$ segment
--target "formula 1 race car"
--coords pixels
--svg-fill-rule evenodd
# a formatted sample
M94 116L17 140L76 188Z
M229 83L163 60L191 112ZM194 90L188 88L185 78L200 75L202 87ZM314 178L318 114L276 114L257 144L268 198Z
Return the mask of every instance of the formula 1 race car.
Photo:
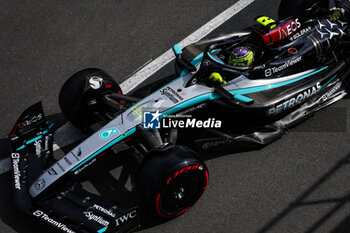
M63 232L120 232L131 231L139 226L139 203L121 203L122 196L106 196L87 191L81 181L87 177L98 173L94 168L100 160L122 156L135 163L135 172L132 178L132 186L143 199L147 201L157 215L164 218L173 218L187 211L201 198L208 184L208 169L198 154L203 153L236 152L241 150L254 149L268 144L279 138L291 127L304 120L317 111L343 98L349 92L349 47L350 39L349 30L350 2L346 0L336 1L336 7L329 10L322 0L282 0L279 11L279 22L263 15L257 18L258 23L244 32L230 33L211 39L205 39L181 49L178 45L174 45L176 76L167 77L137 89L130 95L123 94L118 84L103 70L92 68L77 72L68 79L60 91L59 102L63 115L74 125L89 136L59 158L53 151L55 124L45 117L40 103L33 105L22 114L10 134L14 197L19 209ZM253 51L254 57L245 66L232 64L229 57L235 47L243 47Z

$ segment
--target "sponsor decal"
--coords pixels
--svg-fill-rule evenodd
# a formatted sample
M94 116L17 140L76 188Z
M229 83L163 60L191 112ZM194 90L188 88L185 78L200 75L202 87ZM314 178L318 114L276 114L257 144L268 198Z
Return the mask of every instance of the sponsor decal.
M36 182L35 187L37 190L41 190L45 187L45 183L46 183L44 179L40 179Z
M322 24L318 19L319 27L319 29L321 29L327 25Z
M332 30L334 26L339 26L335 23L333 23L327 19L326 21L328 22L331 28Z
M321 38L322 40L326 34L327 36L327 33L322 32L317 29L315 30L320 34Z
M207 104L208 103L203 103L194 107L192 107L183 111L179 113L179 115L183 115L194 111L198 109L204 108Z
M20 177L21 179L21 174L19 169L19 165L20 159L19 161L20 156L19 153L13 153L11 154L13 170L14 180L15 189L21 190L21 182Z
M95 162L96 162L96 158L93 159L89 162L85 164L83 164L85 165L81 167L74 172L75 175L79 174L79 173L88 167Z
M70 233L74 233L76 232L72 230L67 227L66 225L51 218L46 214L43 212L39 210L37 210L33 212L33 216L37 217L48 223L53 226L64 232Z
M330 90L321 97L322 101L325 101L330 97L341 87L341 83L340 82L338 83Z
M227 138L223 139L215 140L208 142L207 142L203 144L202 145L202 149L208 149L212 147L215 147L228 144L232 143L235 140L232 138Z
M41 145L42 141L40 140L35 141L34 143L36 150L36 156L37 154L40 158L41 155L41 151L42 149Z
M159 97L159 98L152 100L147 101L139 105L131 107L131 111L127 114L127 119L131 121L142 121L142 119L144 115L143 113L146 111L152 111L161 107L165 101L165 97Z
M128 221L129 219L133 219L134 218L138 215L136 215L136 210L134 210L122 216L117 219L116 220L116 226L120 226L119 225L124 223Z
M289 20L291 21L287 23L286 26L283 26L278 29L279 31L280 40L287 38L293 34L301 27L301 23L300 23L298 18L294 20Z
M179 175L187 171L192 170L201 170L201 171L203 170L203 166L198 164L194 165L190 165L186 167L184 167L177 171L167 180L167 184L169 184L173 178L175 178Z
M134 120L136 119L140 121L142 120L143 112L147 106L146 104L141 104L143 105L135 106L131 108L132 112L128 114L128 118L133 121Z
M97 76L92 76L89 80L90 87L93 89L99 89L102 85L103 79L101 77Z
M51 167L48 171L48 174L51 175L57 175L58 174L55 169Z
M109 224L110 223L101 216L96 215L91 211L85 211L87 212L83 212L83 213L86 217L88 220L97 222L98 223L104 226L108 226Z
M144 112L144 128L147 129L160 129L160 119L161 113L160 115L159 110L155 111L157 112Z
M45 136L45 146L44 144L45 148L45 151L49 150L49 141L52 136L52 134L48 134L50 135Z
M111 136L115 134L119 134L119 130L116 128L112 128L110 129L106 129L100 132L99 137L104 140L105 140L111 137Z
M340 34L340 38L342 38L345 34L345 32L339 28L336 28L339 30Z
M330 31L326 28L325 30L329 33L330 37L328 38L331 39L335 36L339 36L340 34L336 32Z
M160 90L161 95L164 95L165 96L174 103L178 103L179 101L183 100L183 97L176 91L172 88L170 87L166 87Z
M113 214L113 212L102 207L96 204L94 204L93 207L95 209L102 212L103 213L108 215L114 218L116 217L115 214L114 212Z
M280 104L275 107L271 108L267 111L267 115L274 115L279 113L295 105L300 103L314 95L321 89L321 86L319 82L316 85L298 94L294 97L288 100L287 100Z
M34 123L38 122L43 119L43 115L41 113L37 115L32 117L32 118L25 120L17 124L17 126L19 129L23 129L29 126Z
M298 50L294 48L289 48L288 51L289 53L294 55L298 53Z
M349 24L347 22L343 22L339 20L336 21L341 24L342 28L343 26Z
M285 62L284 64L277 67L275 67L269 68L265 70L265 75L266 77L271 76L271 75L279 72L285 69L298 63L302 60L302 57L300 56L298 57Z
M309 25L308 27L301 30L292 36L290 38L291 41L293 41L297 39L312 29L311 28Z

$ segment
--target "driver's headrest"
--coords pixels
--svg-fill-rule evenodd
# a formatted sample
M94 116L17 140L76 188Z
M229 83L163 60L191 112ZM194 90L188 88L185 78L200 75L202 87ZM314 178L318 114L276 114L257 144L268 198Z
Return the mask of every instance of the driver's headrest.
M256 19L256 21L260 24L258 28L252 31L256 34L256 35L262 39L265 45L269 45L280 41L288 38L293 35L298 31L301 26L301 25L298 19L291 19L287 21L277 22L274 20L266 16L261 16Z

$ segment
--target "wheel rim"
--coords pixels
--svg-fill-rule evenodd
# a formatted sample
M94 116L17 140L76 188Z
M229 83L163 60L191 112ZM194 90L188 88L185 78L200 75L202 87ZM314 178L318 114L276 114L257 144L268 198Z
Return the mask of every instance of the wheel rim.
M162 192L158 194L156 204L158 214L164 217L173 217L181 214L185 212L193 206L200 198L203 194L207 186L208 182L208 172L205 170L191 170L182 173L171 179L171 180L164 188Z

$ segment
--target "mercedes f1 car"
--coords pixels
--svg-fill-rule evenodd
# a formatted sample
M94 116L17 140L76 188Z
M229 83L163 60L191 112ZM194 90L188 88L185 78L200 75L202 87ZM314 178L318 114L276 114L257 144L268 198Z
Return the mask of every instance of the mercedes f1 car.
M74 125L87 134L87 138L61 157L53 156L54 124L45 117L40 103L33 105L22 114L10 134L14 197L19 209L63 232L120 232L131 231L139 226L139 210L137 202L131 204L121 203L120 196L110 197L86 191L78 179L96 171L93 167L106 157L123 156L134 159L136 171L132 179L132 185L150 205L154 212L162 218L172 218L182 214L191 208L203 194L207 186L209 177L207 167L198 154L208 151L225 151L232 152L264 146L281 137L289 128L302 121L317 111L343 98L349 92L349 24L350 2L346 0L336 1L336 7L329 10L321 0L303 1L283 0L279 12L281 20L275 21L267 17L257 17L258 23L244 32L230 33L211 39L205 39L181 49L178 45L174 46L176 74L137 89L130 95L123 94L117 83L103 70L92 68L79 71L67 80L60 92L59 103L64 116ZM248 66L234 66L227 61L232 49L238 46L247 46L254 52L254 62ZM208 78L213 72L220 74L221 85Z

